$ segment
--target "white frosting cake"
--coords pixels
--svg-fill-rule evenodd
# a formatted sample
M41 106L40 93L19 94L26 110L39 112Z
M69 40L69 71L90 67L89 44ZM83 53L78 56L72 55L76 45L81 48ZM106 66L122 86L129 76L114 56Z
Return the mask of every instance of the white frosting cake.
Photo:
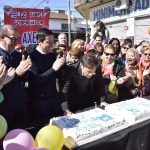
M125 118L129 124L130 125L136 124L145 120L150 119L150 100L149 100L142 98L138 97L133 99L132 99L116 103L111 104L109 105L105 108L107 112L111 112L113 115L120 116Z
M65 138L70 137L70 136L73 138L77 145L82 145L90 142L95 141L95 140L113 133L118 131L128 126L125 120L125 119L118 117L120 118L115 118L111 115L103 110L102 110L98 108L95 109L94 109L80 113L74 114L70 116L65 116L54 118L51 120L52 124L57 126L64 130L63 131Z

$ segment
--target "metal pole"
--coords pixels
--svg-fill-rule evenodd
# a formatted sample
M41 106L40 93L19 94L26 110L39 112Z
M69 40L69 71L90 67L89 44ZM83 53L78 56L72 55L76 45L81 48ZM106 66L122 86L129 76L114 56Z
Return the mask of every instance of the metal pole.
M70 0L68 0L68 43L70 47L71 45L71 21L70 8Z
M86 19L86 34L88 31L88 19Z

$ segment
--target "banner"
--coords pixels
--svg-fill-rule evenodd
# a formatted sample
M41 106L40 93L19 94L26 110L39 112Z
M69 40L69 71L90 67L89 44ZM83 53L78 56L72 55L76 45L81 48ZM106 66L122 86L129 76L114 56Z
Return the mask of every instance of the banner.
M20 37L18 43L27 44L36 44L36 34L37 30L43 27L49 27L49 26L50 8L46 7L45 9L20 8L13 8L10 6L6 6L5 4L4 9L4 23L6 24L10 24L16 26Z

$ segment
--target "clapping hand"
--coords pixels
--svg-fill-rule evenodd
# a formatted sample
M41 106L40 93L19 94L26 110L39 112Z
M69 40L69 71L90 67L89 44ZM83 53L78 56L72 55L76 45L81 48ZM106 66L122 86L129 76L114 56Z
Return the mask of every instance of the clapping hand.
M27 70L29 70L32 65L32 63L30 57L28 56L26 60L24 55L22 55L22 59L19 65L16 69L16 73L18 76L22 76Z
M116 76L112 75L110 75L110 79L115 81L117 79Z
M123 84L125 82L123 78L119 78L117 81L117 84Z
M9 82L14 78L15 74L15 69L13 68L12 67L7 70L6 71L6 67L4 63L3 65L3 58L1 55L0 60L0 90L3 86L3 85L7 84Z
M5 64L0 64L0 81L3 80L4 77L6 73L6 68Z
M125 75L127 76L122 77L117 80L117 84L122 84L128 81L128 79L132 76L128 75Z
M3 62L3 58L4 57L0 56L0 90L3 86L3 82L6 74L6 68L5 64L1 63Z
M5 77L4 78L3 85L7 84L9 82L14 78L15 74L15 68L10 67L7 71Z

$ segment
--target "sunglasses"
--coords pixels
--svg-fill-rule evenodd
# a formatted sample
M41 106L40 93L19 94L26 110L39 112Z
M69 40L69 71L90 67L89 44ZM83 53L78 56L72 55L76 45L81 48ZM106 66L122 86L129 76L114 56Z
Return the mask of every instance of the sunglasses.
M3 34L5 37L9 38L12 42L16 42L18 39L18 37L11 37L7 35Z
M105 55L108 56L112 56L112 57L116 55L113 53L106 53L105 51Z
M124 49L128 50L130 48L126 47L121 47Z
M150 53L144 53L145 56L150 56Z
M92 49L88 50L88 52L93 53L95 53L95 49Z

